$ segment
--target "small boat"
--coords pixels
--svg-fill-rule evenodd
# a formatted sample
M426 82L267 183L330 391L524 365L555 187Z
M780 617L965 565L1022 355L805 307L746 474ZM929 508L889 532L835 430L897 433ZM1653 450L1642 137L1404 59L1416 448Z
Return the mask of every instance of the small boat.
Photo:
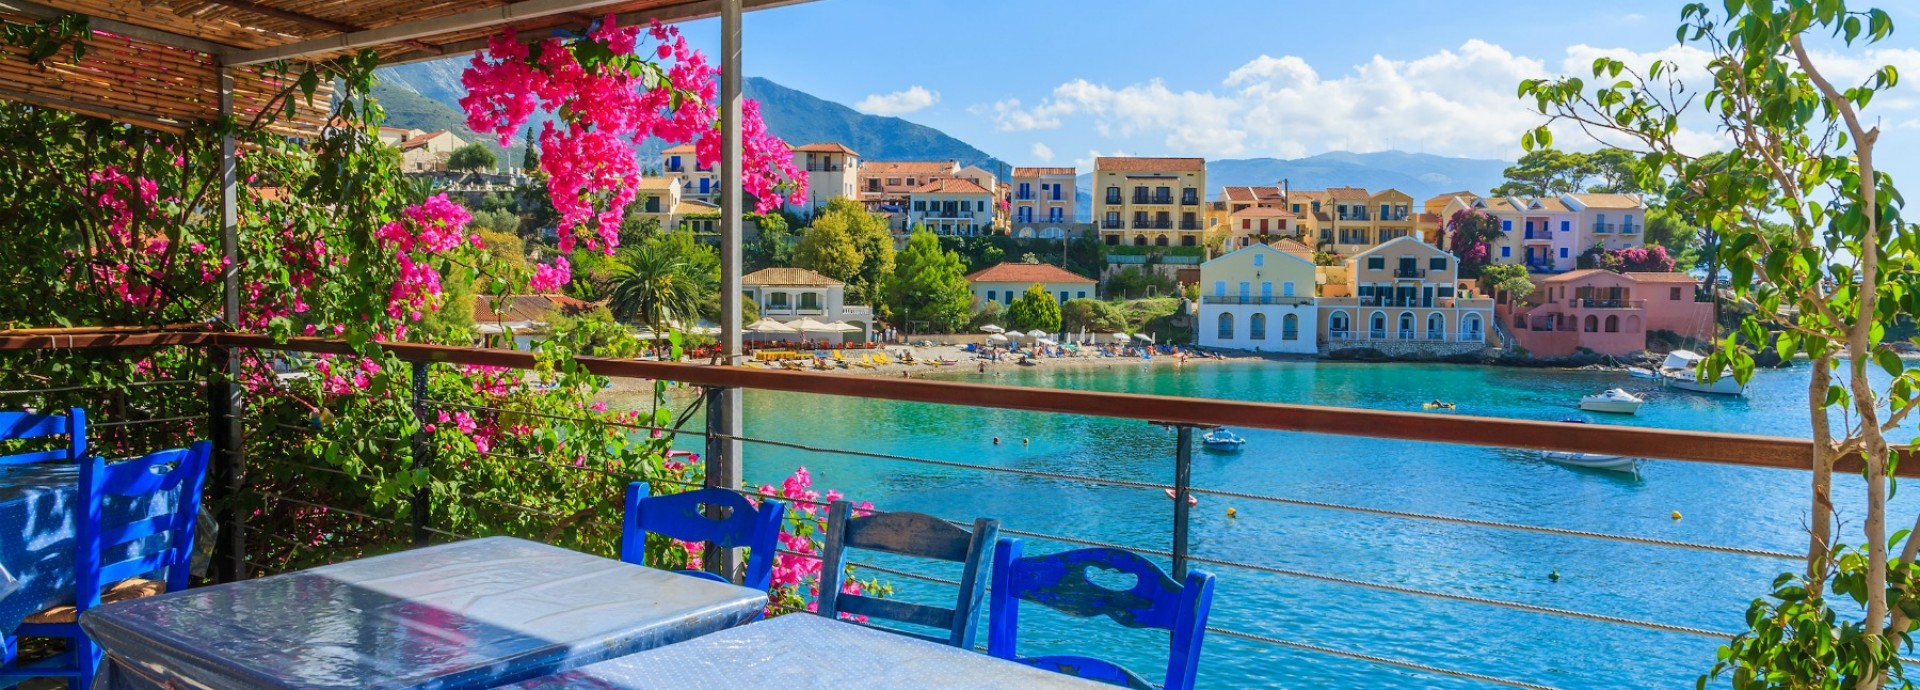
M1445 401L1435 400L1422 404L1423 409L1432 409L1451 410L1456 409L1455 403Z
M1170 499L1177 499L1177 494L1174 489L1165 489L1164 492ZM1197 505L1198 499L1189 493L1188 500L1188 505Z
M1540 456L1542 460L1570 466L1591 469L1631 473L1637 475L1640 458L1616 455L1554 451L1542 451Z
M1235 434L1223 426L1209 431L1202 437L1203 446L1208 449L1222 451L1239 451L1245 443L1245 439Z
M1643 403L1644 399L1616 387L1594 395L1583 396L1579 402L1579 409L1592 412L1623 414L1635 414Z
M1651 380L1659 380L1662 378L1658 372L1654 370L1640 367L1628 367L1627 372L1632 378Z
M1720 395L1740 396L1744 394L1744 386L1734 379L1731 370L1723 372L1720 377L1709 383L1700 380L1697 373L1698 363L1706 358L1701 355L1687 350L1676 350L1671 352L1663 363L1660 372L1667 386L1687 391Z

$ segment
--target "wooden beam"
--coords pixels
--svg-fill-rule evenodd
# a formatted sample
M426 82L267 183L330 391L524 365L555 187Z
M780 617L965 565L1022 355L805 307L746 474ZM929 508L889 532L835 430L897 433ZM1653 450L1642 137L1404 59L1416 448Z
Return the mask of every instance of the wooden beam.
M505 26L518 21L620 4L632 0L524 0L511 4L362 31L350 32L338 36L307 40L268 48L230 51L223 55L223 65L235 67L403 42L454 32Z
M621 25L644 25L655 19L663 23L675 23L715 17L719 14L718 0L697 0L650 10L615 14L615 20ZM396 55L382 61L382 65L405 64L471 53L486 48L489 38L477 38L440 44L438 53L409 52ZM586 12L559 13L569 18L569 22L553 28L576 32L583 30L599 18ZM814 0L743 0L744 11L753 11L806 3ZM549 38L547 31L537 32L523 32L519 37L521 41L531 43Z
M198 38L61 9L25 0L0 0L0 11L10 12L39 20L43 20L66 14L80 14L87 17L90 29L135 39L203 53L216 54L232 49L232 47Z
M343 34L366 30L366 27L351 23L332 20L299 12L282 9L251 0L205 0L211 3L250 12L264 16L302 23ZM440 52L438 47L421 41L403 41L399 43L426 54L436 54Z

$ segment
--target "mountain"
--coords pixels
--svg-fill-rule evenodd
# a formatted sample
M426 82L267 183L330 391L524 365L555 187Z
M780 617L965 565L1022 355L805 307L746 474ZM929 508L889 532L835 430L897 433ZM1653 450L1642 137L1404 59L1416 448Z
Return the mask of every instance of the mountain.
M962 165L977 165L995 171L1002 163L982 151L936 129L897 118L868 115L763 78L749 77L743 85L744 95L759 102L761 115L772 133L793 144L827 141L845 143L867 160L957 160ZM388 125L424 129L453 129L458 136L470 139L457 103L466 90L460 78L467 63L462 59L446 59L380 68L376 96L389 109ZM657 143L642 147L644 154L658 149ZM429 107L431 102L442 106L438 109Z
M1483 193L1504 181L1503 172L1513 162L1501 160L1458 158L1398 151L1368 153L1331 152L1298 159L1259 158L1210 160L1207 165L1208 197L1217 200L1222 188L1228 186L1276 186L1284 179L1291 189L1316 190L1340 186L1363 187L1373 192L1392 187L1408 194L1418 203L1438 194L1459 191ZM1087 172L1079 177L1082 218L1091 218L1092 172Z
M880 161L903 160L957 160L962 166L977 165L996 172L1003 163L980 150L936 129L894 117L867 115L841 104L821 99L763 78L748 77L743 89L746 96L759 102L762 118L773 133L792 144L816 142L840 142L857 151L863 160Z

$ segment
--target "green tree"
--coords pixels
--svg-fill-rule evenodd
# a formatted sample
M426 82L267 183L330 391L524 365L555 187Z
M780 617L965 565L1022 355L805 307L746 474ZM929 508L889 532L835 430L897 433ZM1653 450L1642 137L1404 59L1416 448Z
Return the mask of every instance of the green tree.
M1703 237L1701 231L1690 224L1677 213L1667 208L1650 206L1646 213L1644 238L1647 243L1665 247L1669 256L1673 257L1677 270L1690 270L1700 260Z
M686 258L663 251L658 247L644 244L638 247L622 250L618 260L611 268L607 282L608 308L615 317L627 322L642 324L657 333L663 331L669 321L680 321L688 325L699 316L702 293L696 280L690 278L692 270Z
M1506 181L1492 190L1493 196L1550 196L1583 191L1586 181L1599 171L1585 154L1564 152L1548 148L1527 151L1515 165L1505 169L1503 173Z
M825 214L846 223L847 231L861 258L859 268L853 279L849 281L848 298L856 303L873 303L878 296L879 288L895 268L894 238L885 217L868 212L857 202L839 196L829 201Z
M1037 329L1048 332L1059 332L1062 322L1062 315L1060 304L1055 297L1049 294L1043 285L1034 283L1008 307L1007 316L1011 328L1024 331Z
M1149 256L1148 263L1143 266L1130 266L1109 273L1101 293L1111 298L1140 298L1157 295L1171 295L1177 288L1176 282L1153 268L1157 264L1156 257Z
M1641 186L1663 192L1668 207L1717 233L1713 244L1731 276L1731 289L1758 305L1701 365L1699 376L1710 381L1728 372L1743 383L1752 375L1754 348L1769 347L1785 359L1804 353L1811 364L1807 400L1813 438L1807 464L1812 474L1805 569L1778 577L1769 596L1754 601L1745 618L1750 628L1727 644L1706 678L1731 675L1737 688L1881 688L1891 680L1910 688L1897 656L1915 627L1914 571L1920 540L1887 533L1891 454L1886 430L1901 424L1920 400L1920 375L1882 338L1903 314L1920 310L1920 239L1899 217L1902 196L1874 165L1880 120L1865 110L1899 80L1892 65L1873 70L1857 83L1837 85L1806 45L1806 34L1825 34L1863 54L1894 31L1890 15L1878 9L1854 10L1843 0L1727 1L1723 11L1691 3L1681 13L1680 39L1707 53L1705 93L1684 89L1677 65L1660 60L1644 66L1604 57L1593 62L1594 85L1572 77L1526 80L1519 89L1549 120L1523 136L1523 147L1550 148L1555 121L1634 143ZM1863 466L1866 512L1859 522L1863 546L1848 546L1835 538L1832 487L1835 461L1856 454ZM1680 148L1682 112L1697 104L1732 141L1730 156L1694 157ZM1882 367L1890 382L1876 388L1868 371Z
M972 295L965 278L965 267L956 253L941 248L939 238L931 232L921 229L914 232L899 255L895 269L884 288L885 303L901 321L904 330L911 331L920 323L933 332L952 332L967 323Z
M1598 178L1598 183L1588 187L1586 191L1593 193L1608 193L1635 194L1643 191L1637 181L1637 174L1634 167L1639 157L1626 149L1608 146L1584 156L1592 170L1594 176Z
M1127 325L1124 315L1112 304L1104 301L1087 298L1076 298L1068 301L1060 307L1063 329L1068 332L1084 330L1095 332L1117 332L1125 330Z
M454 150L449 156L447 165L450 170L470 171L483 170L492 170L497 162L495 155L491 149L479 142L473 142L462 146Z
M794 252L794 262L796 266L814 271L833 279L850 283L855 280L864 264L864 259L850 232L849 221L842 215L824 214L815 219L813 225L804 231Z
M1517 264L1492 264L1482 268L1478 275L1478 283L1482 290L1499 302L1503 297L1516 305L1532 293L1535 285L1530 280L1529 272L1525 266Z
M521 164L521 170L525 173L531 174L539 170L540 158L540 152L535 146L535 137L533 133L533 129L529 127L525 136L525 147Z

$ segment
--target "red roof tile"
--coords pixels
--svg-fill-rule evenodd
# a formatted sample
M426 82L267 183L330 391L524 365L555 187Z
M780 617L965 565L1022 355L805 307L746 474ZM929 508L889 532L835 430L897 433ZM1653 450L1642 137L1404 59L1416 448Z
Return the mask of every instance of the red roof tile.
M1078 173L1074 167L1015 167L1012 171L1012 176L1017 178L1022 177L1035 177L1045 175L1074 175Z
M991 194L988 190L970 180L962 178L943 178L911 190L911 194L931 194L935 193L954 194Z
M792 150L799 152L812 152L841 153L849 155L859 155L854 151L845 145L835 142L820 142L816 143L811 143L793 147Z
M954 174L959 170L956 161L866 161L861 165L863 174Z
M1095 163L1096 170L1130 171L1135 172L1199 172L1205 170L1205 160L1201 158L1137 157L1098 157Z
M1098 282L1054 265L1044 263L1030 264L1007 262L983 269L967 276L968 282L1024 283L1081 283L1090 284Z

